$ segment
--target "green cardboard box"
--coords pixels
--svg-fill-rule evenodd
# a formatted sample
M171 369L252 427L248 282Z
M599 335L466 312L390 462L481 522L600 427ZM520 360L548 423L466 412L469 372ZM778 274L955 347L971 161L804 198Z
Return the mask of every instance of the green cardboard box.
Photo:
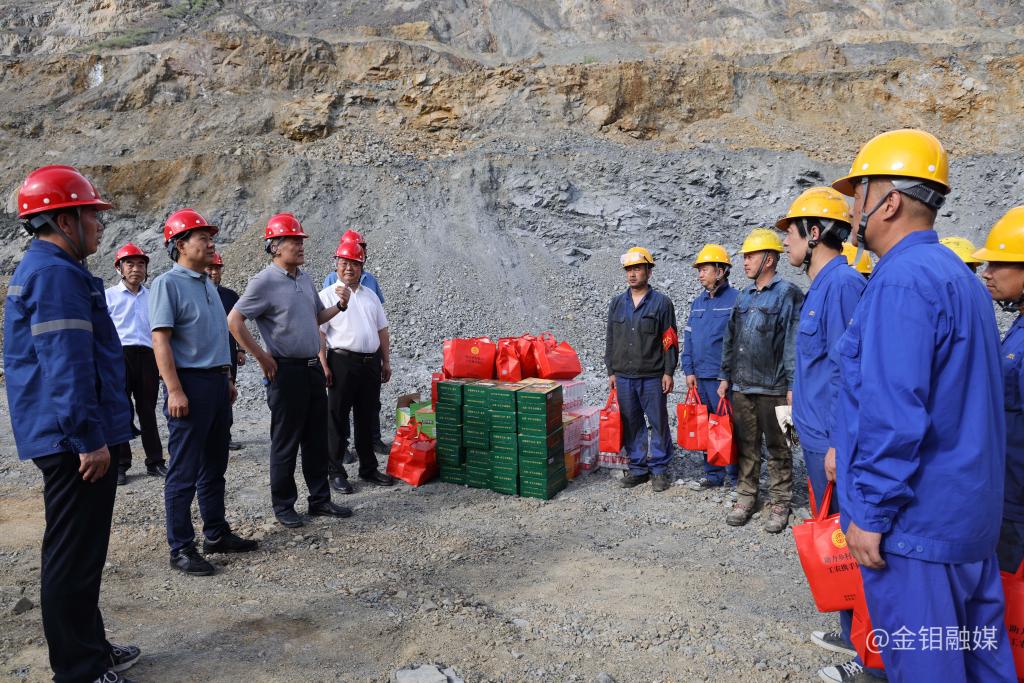
M462 441L464 446L475 449L486 450L490 449L490 431L486 428L467 425L463 429L463 436Z
M528 385L520 383L504 382L498 382L492 387L488 388L487 393L488 406L492 410L508 411L515 412L517 409L516 392Z
M490 452L491 463L493 468L504 467L518 471L518 457L515 453L511 454L492 449Z
M435 406L436 420L438 425L456 426L462 424L462 409L461 404L439 402Z
M563 400L561 385L531 384L516 391L517 409L520 414L540 414L549 416L553 414L561 415Z
M518 430L518 420L516 411L492 410L490 412L490 428L492 432L516 433Z
M442 381L437 384L438 394L438 403L446 403L460 405L464 402L464 388L466 384L466 380L456 379L448 379Z
M490 429L491 419L490 411L487 408L475 405L467 404L463 406L463 424L476 426Z
M548 500L554 497L567 486L564 478L562 481L553 483L548 485L537 485L532 483L519 481L519 495L523 497L530 497L544 500Z
M518 478L516 473L498 469L493 469L491 475L491 489L497 492L509 495L518 495Z
M550 433L559 428L562 424L562 413L557 413L549 415L541 414L519 413L517 416L518 432L534 435L545 435Z
M558 429L543 436L530 434L520 433L518 437L519 451L520 457L527 456L535 456L546 457L557 452L564 454L564 436L562 428Z
M492 431L490 436L491 438L491 450L507 453L515 457L518 453L518 437L515 433L497 432Z
M496 386L495 381L485 380L479 380L465 386L463 400L464 405L473 405L485 408L488 406L488 394L490 389Z
M450 467L440 466L440 480L449 483L465 485L466 483L466 474L464 466L454 467Z
M436 439L436 418L434 410L429 401L424 407L414 410L414 415L419 425L420 433L424 434L432 439Z

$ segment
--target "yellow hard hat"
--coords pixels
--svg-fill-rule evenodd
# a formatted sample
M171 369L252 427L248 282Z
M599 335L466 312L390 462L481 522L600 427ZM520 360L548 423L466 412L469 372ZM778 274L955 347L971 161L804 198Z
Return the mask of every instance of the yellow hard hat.
M693 265L694 267L698 267L703 264L713 263L728 266L732 265L726 249L722 246L717 244L706 244L697 255Z
M740 251L744 254L754 252L770 250L781 253L785 250L781 239L775 230L764 228L758 228L751 231L744 241Z
M873 268L873 264L869 254L865 249L859 262L854 265L854 259L856 258L857 248L846 241L843 245L843 254L846 258L848 264L858 272L865 275L871 275Z
M974 256L976 248L972 242L965 238L953 236L941 239L940 243L947 247L955 253L967 264L975 265L984 262Z
M841 193L830 187L824 186L810 188L804 191L790 206L786 216L778 220L775 225L778 230L786 231L789 225L790 220L797 218L813 218L838 220L849 224L851 220L851 214L846 200Z
M653 257L650 251L642 247L633 247L619 258L624 269L635 265L643 264L647 264L653 267L655 264Z
M861 178L877 176L890 176L923 180L938 184L947 194L950 189L948 178L948 156L938 139L923 130L913 129L901 129L883 133L873 138L862 147L855 158L848 175L833 182L832 187L847 196L853 196L855 183Z
M973 254L973 258L991 262L1024 262L1024 206L1019 206L1009 210L991 229L986 239L984 247L978 250Z

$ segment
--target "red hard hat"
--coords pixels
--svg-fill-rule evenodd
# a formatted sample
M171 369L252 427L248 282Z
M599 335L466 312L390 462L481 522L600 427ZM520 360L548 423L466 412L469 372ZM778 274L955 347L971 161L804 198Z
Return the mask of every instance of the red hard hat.
M353 241L365 248L366 244L366 241L360 233L349 228L343 235L340 242Z
M204 229L208 230L211 236L216 235L218 231L217 227L210 224L196 211L190 208L185 208L174 212L168 218L164 227L164 233L165 245L169 243L172 239L186 232L197 229Z
M271 217L266 225L264 239L268 239L287 237L292 236L304 238L308 237L297 218L292 213L280 213Z
M101 211L111 209L112 205L101 198L93 184L73 167L61 165L52 165L36 169L27 176L18 193L18 202L19 218L23 219L42 212L65 208L86 206Z
M335 257L355 261L361 263L365 263L365 253L362 246L358 243L354 241L342 240L336 250Z
M217 252L215 252L212 261L210 265L215 266L222 266L222 268L224 264L221 255Z
M132 243L127 243L116 251L114 264L116 268L120 262L120 261L128 257L142 257L148 265L150 260L147 254L139 247Z

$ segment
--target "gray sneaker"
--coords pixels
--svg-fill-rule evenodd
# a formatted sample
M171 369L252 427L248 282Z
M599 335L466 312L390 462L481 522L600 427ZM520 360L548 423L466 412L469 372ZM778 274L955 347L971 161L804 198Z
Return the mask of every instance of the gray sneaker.
M819 669L818 674L819 679L828 683L878 683L882 680L864 671L863 667L854 660L852 660L836 666L830 666Z
M788 507L783 505L773 505L770 506L767 520L764 527L766 532L776 534L782 532L788 525L790 511Z
M827 632L821 631L813 631L811 634L811 642L824 649L851 657L856 657L856 652L842 636L841 632L832 630Z

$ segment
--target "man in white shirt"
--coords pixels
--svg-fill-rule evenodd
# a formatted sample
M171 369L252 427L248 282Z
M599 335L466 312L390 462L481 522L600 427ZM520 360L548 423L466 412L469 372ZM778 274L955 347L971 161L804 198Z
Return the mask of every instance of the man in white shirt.
M156 421L155 410L159 388L159 375L153 350L149 319L149 291L142 283L147 279L149 258L138 246L128 242L117 251L114 264L122 279L118 284L105 290L107 307L121 341L125 361L127 394L133 401L134 411L139 417L147 473L152 476L165 476L167 471ZM125 443L118 455L118 486L127 483L127 471L131 465L132 456L130 444Z
M375 293L360 284L365 256L363 248L356 241L341 241L335 254L338 279L352 291L346 311L320 326L326 347L321 349L320 358L327 378L329 411L328 448L330 483L334 490L347 494L353 491L342 462L347 445L344 428L350 409L354 416L354 444L359 463L359 478L365 482L381 486L391 486L395 482L390 476L379 471L372 443L380 405L380 387L391 378L388 322L381 301ZM320 291L319 295L325 307L335 306L339 300L333 284Z

